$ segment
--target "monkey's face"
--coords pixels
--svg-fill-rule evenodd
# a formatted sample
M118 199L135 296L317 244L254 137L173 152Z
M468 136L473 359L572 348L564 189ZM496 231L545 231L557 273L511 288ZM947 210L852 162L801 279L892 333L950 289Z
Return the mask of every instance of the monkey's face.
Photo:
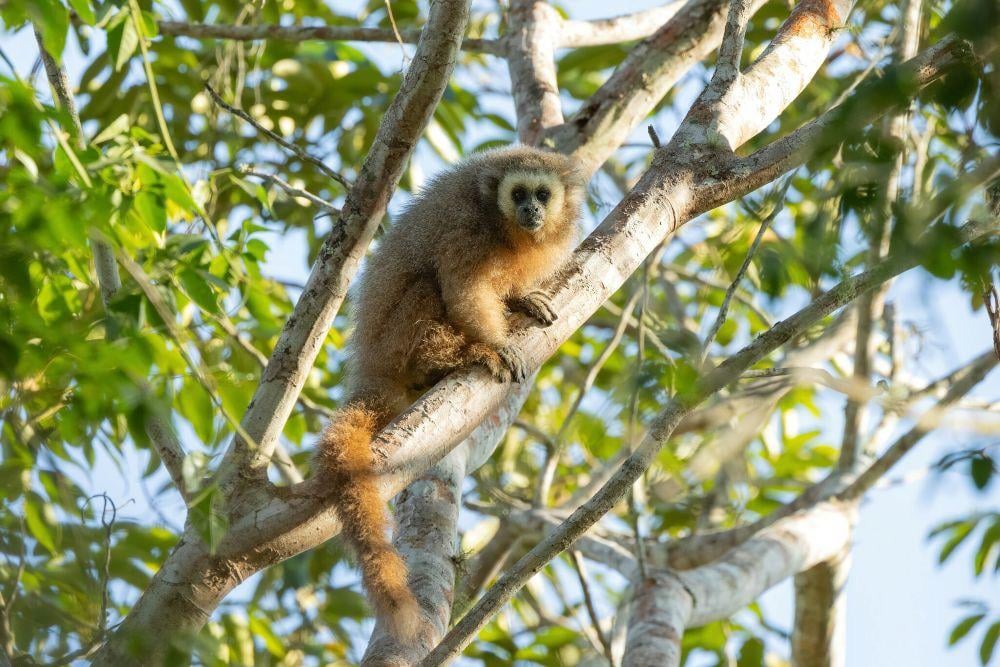
M564 186L557 175L545 172L513 171L504 176L498 189L498 207L508 221L517 227L533 234L540 234L544 232L548 220L552 219L553 214L561 211L565 192Z

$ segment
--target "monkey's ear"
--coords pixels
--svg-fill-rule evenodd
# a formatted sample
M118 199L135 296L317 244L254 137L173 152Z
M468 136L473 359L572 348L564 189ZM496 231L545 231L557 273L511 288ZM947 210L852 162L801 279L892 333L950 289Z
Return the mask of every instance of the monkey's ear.
M502 179L502 173L498 168L486 166L479 175L479 191L481 202L488 206L497 204L498 191L500 183Z

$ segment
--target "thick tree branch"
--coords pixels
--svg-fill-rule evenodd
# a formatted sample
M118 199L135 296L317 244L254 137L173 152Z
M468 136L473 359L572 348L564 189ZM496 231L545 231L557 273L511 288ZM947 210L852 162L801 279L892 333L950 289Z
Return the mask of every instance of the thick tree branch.
M561 22L559 43L560 47L574 47L595 46L626 42L642 39L648 36L678 13L685 4L685 0L673 0L665 4L630 14L603 19L585 21L577 20L566 20Z
M542 0L512 0L508 16L508 32L504 39L515 104L519 140L523 143L530 145L538 144L544 131L563 122L563 118L555 65L555 49L558 43L560 17L548 3Z
M458 522L462 484L465 478L486 461L499 443L530 392L534 378L511 391L503 409L494 421L476 437L468 439L400 493L396 498L395 513L397 527L394 544L403 556L411 573L409 583L423 610L428 623L424 624L419 636L405 640L393 636L385 619L377 617L375 629L363 660L365 665L410 665L420 660L444 636L450 622L455 595L456 565L459 557Z
M850 554L849 545L845 545L845 549L828 560L822 562L796 575L794 579L795 599L795 614L791 645L792 663L797 667L840 667L845 664L846 616L846 601L845 590L850 564Z
M674 667L680 664L680 644L685 629L730 617L777 583L829 559L843 551L850 539L851 513L849 507L833 503L827 503L786 518L729 553L717 562L684 572L657 570L644 580L638 581L632 603L624 665Z
M371 28L356 26L294 26L272 25L215 25L174 21L159 21L159 34L170 36L180 36L201 39L224 39L241 41L276 40L300 42L309 40L377 42L396 43L401 39L406 43L418 43L422 30L399 30L399 37L392 29ZM502 46L497 40L468 38L462 38L461 49L502 55ZM432 23L429 16L428 24Z
M724 0L694 0L683 7L657 31L636 46L597 92L564 124L552 130L548 138L560 152L572 154L588 170L593 171L615 151L634 129L654 108L679 79L696 63L708 56L718 45L722 37L728 3ZM753 10L763 5L763 0L754 0Z
M844 28L853 0L801 0L781 27L765 51L737 79L732 61L738 54L727 53L728 62L710 86L710 93L699 102L712 104L715 112L707 128L707 137L711 143L734 150L761 131L793 101L810 81L826 59L828 51L839 31ZM748 12L741 7L743 0L735 0L734 13L739 18ZM742 46L741 34L733 32L734 52L737 43Z

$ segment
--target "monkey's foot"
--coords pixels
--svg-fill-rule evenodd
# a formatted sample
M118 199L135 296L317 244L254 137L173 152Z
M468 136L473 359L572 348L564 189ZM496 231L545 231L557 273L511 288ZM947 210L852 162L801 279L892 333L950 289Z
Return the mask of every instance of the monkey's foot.
M505 367L509 374L509 380L519 383L524 381L528 376L529 372L527 363L522 353L517 349L510 347L505 347L498 350L498 354Z
M514 304L517 310L526 314L540 323L545 326L551 325L558 317L552 305L550 298L543 292L539 290L534 290L516 300Z

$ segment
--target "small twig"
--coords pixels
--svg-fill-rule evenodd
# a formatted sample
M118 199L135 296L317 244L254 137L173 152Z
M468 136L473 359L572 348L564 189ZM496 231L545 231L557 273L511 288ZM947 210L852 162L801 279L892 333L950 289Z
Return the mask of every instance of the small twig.
M409 58L405 51L403 39L400 33L395 19L390 0L384 0L384 2L393 33L399 45L405 65Z
M295 187L280 177L276 175L258 171L250 165L242 164L237 166L237 171L242 174L263 179L279 187L292 197L306 199L315 206L325 211L334 216L340 216L341 210L329 202L303 189Z
M993 330L993 343L994 351L998 359L1000 359L1000 298L994 283L990 282L986 285L983 297L984 304Z
M653 144L654 148L661 149L661 141L655 128L652 124L647 126L647 131L650 138Z
M586 565L582 555L577 549L570 549L569 554L578 576L586 608L595 632L597 635L606 657L611 665L614 665L611 642L603 630L591 594L586 571Z
M204 82L204 87L215 103L231 114L240 118L252 126L259 132L289 151L300 159L313 165L342 185L346 188L350 187L349 181L343 176L329 167L320 159L311 155L303 149L285 139L271 130L267 129L246 112L238 107L226 103L219 94L208 82Z
M746 0L731 0L723 37L712 82L715 85L724 85L734 81L739 76L741 56L744 47L745 35L751 11L751 3Z
M98 620L98 628L92 641L96 645L107 630L107 612L109 600L109 589L112 533L117 517L118 508L114 501L104 492L88 497L81 509L81 518L85 519L83 514L93 499L100 498L104 501L100 516L100 521L104 530L105 554L103 566L100 572L99 585L101 592L101 599L100 612ZM107 517L110 506L110 519Z
M717 316L703 343L700 361L699 365L703 365L707 357L710 346L726 319L731 301L742 279L747 271L764 235L773 221L784 207L785 196L792 182L793 172L778 189L777 198L772 211L762 221L758 231L737 274L727 290Z

